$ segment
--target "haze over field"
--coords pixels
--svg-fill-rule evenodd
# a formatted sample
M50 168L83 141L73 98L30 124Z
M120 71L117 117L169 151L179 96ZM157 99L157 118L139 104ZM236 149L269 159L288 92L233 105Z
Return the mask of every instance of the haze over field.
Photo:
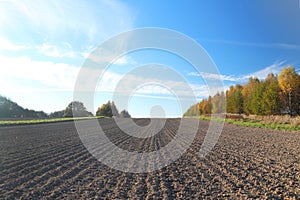
M198 102L208 97L208 90L204 79L216 80L221 78L227 90L230 85L246 83L249 77L253 76L263 79L270 73L278 74L286 65L293 65L298 73L300 69L300 10L299 1L291 0L283 3L279 0L229 1L189 1L189 3L168 1L95 1L91 2L81 1L75 3L71 1L52 1L46 2L24 1L0 1L0 95L6 96L23 107L36 110L42 110L48 113L65 109L66 105L73 100L74 85L80 68L90 53L104 41L117 34L134 28L151 27L160 27L175 30L187 35L203 46L219 69L220 75L205 73L199 73L185 60L171 53L152 49L131 52L114 61L98 84L94 100L94 106L88 107L89 111L96 113L97 108L111 99L116 85L123 76L131 70L138 66L154 63L170 66L180 74L190 85L194 92ZM133 117L150 117L152 108L157 104L164 108L164 112L157 112L154 116L179 117L194 103L189 102L183 107L178 106L177 97L169 90L161 86L150 84L139 88L129 88L136 91L131 95L127 108L116 102L120 111L126 108ZM170 77L166 76L163 80L178 88L178 95L185 95L184 89L180 88L181 82ZM131 77L132 83L147 78L148 74L137 74ZM154 83L158 81L155 77L148 77L148 81Z

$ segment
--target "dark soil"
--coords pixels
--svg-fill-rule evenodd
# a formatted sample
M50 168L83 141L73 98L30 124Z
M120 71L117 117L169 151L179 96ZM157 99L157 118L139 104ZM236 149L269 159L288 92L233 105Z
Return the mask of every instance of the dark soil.
M0 127L0 199L43 199L52 198L83 199L90 198L125 199L129 198L144 199L162 198L167 199L179 198L184 199L246 199L250 198L267 199L281 199L285 198L300 199L300 133L293 131L281 131L244 127L226 124L215 148L204 158L198 158L198 152L208 128L209 121L201 121L197 136L191 146L181 158L160 170L149 173L127 173L112 169L100 162L89 153L81 142L73 122L65 122L20 126ZM180 120L176 119L168 119L165 127L160 133L150 138L141 139L132 137L122 132L111 119L99 119L101 125L111 141L120 147L129 151L148 152L156 150L170 142L174 136ZM145 127L150 121L146 119L140 119L135 122Z

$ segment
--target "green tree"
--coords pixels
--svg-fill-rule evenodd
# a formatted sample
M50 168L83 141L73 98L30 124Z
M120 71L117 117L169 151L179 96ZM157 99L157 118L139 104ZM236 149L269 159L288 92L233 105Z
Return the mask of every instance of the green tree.
M49 117L52 118L60 118L64 117L64 110L60 110L62 111L57 111L50 113Z
M92 113L87 111L83 103L78 101L72 101L72 102L68 104L68 105L64 111L64 117L84 117L93 116L93 114Z
M127 110L122 110L120 113L120 117L123 118L131 118L131 116Z

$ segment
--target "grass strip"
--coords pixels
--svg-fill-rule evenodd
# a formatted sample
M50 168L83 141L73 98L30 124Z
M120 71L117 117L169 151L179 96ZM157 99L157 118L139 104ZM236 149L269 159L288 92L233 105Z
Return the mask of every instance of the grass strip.
M58 118L46 119L42 119L24 120L0 120L0 126L9 125L27 125L32 124L49 123L62 122L78 120L83 120L94 119L103 118L103 116L96 116L94 117L86 117L68 118Z
M265 128L277 130L300 130L300 128L299 126L295 126L287 124L266 124L259 122L243 121L247 119L242 120L226 119L225 120L225 122L232 124L238 125L241 126L252 127ZM204 120L205 120L224 121L224 119L212 117L202 116L200 116L199 119Z

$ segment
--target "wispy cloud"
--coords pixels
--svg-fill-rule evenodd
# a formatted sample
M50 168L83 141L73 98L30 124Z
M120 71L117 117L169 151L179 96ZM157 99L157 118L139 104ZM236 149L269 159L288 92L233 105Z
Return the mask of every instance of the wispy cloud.
M189 76L193 76L202 77L205 79L218 80L225 81L238 82L242 82L246 81L251 77L255 77L261 79L265 79L267 75L271 73L275 74L279 74L285 65L286 62L285 61L281 61L279 62L275 62L275 63L260 70L249 74L243 75L229 75L215 74L203 72L198 73L194 72L192 72L188 73Z
M38 51L42 54L46 56L58 58L62 58L67 57L73 58L76 56L81 55L77 53L73 50L71 44L65 42L61 44L63 45L57 46L59 45L52 45L47 43L43 43L42 45L37 47Z
M206 79L219 80L225 81L223 80L228 81L236 81L236 78L232 76L224 75L220 74L216 74L204 72L197 73L195 72L191 72L187 74L190 76L204 77L202 78Z
M296 44L284 43L279 42L277 43L265 43L247 42L236 41L228 40L220 40L204 39L199 40L205 42L218 43L231 45L246 46L253 47L270 48L288 49L293 50L300 50L300 45Z
M35 30L46 37L52 37L69 34L71 31L75 37L82 34L88 37L89 41L98 41L100 36L109 36L106 34L112 34L128 28L132 26L132 17L128 7L124 4L118 1L112 0L107 0L94 2L80 1L75 3L72 1L48 1L44 2L27 0L16 0L5 3L1 6L0 11L4 17L0 19L0 27L6 26L6 28L11 30L20 29L20 27L26 28L23 30Z
M260 79L265 79L267 75L271 73L275 74L279 74L285 65L286 62L284 61L280 61L282 62L275 62L275 63L260 70L246 75L241 76L240 78L243 80L243 79L247 79L251 77L256 77Z
M16 51L21 50L25 47L36 50L36 53L40 53L46 56L59 58L66 57L82 56L90 53L91 46L95 47L108 38L118 33L132 28L134 19L130 9L122 2L115 0L93 1L94 2L84 1L78 1L75 3L69 0L63 1L47 1L43 2L39 1L23 0L11 0L13 1L1 2L0 9L0 50L5 50ZM22 33L16 35L21 29ZM17 41L16 45L13 41Z

